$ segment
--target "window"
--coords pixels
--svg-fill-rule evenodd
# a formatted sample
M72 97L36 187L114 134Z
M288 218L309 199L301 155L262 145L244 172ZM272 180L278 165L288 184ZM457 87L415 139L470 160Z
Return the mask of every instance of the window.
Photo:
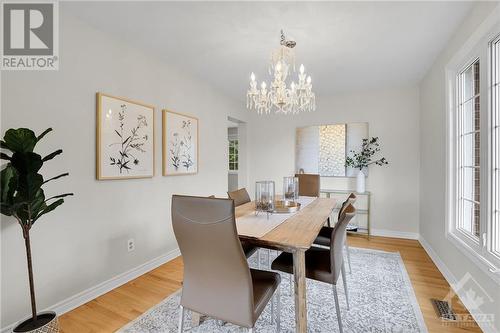
M447 66L448 97L448 140L448 173L447 196L447 237L460 250L480 266L484 270L500 282L500 33L500 23L495 23L490 31L482 36L476 36L476 43L470 43L457 53Z
M492 138L491 142L492 148L492 190L492 210L491 214L492 218L491 233L490 245L492 254L496 257L500 259L500 36L491 43L490 49L491 53L490 57L491 61L491 100Z
M458 116L457 142L458 152L458 197L457 228L469 235L473 237L478 238L480 234L480 194L481 190L480 181L480 120L480 64L479 60L476 60L458 75L458 88L457 86L458 98L457 108Z
M238 140L236 139L229 139L229 170L232 171L237 171L238 169Z

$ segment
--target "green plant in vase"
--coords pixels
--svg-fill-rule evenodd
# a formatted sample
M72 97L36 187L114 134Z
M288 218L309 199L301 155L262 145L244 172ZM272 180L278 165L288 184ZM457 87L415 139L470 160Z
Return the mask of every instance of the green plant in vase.
M42 187L49 182L67 176L67 172L45 180L39 172L45 163L62 153L61 149L55 151L44 157L34 152L35 145L48 133L53 130L49 128L37 137L32 130L24 128L9 129L0 143L1 153L1 159L8 161L3 166L0 174L1 196L1 214L13 217L20 225L25 243L28 269L30 292L32 316L15 327L14 332L58 332L57 316L54 312L37 313L33 275L32 259L30 239L30 231L34 224L44 215L54 210L64 202L64 197L72 195L74 193L65 193L47 198Z
M385 157L378 158L374 156L381 151L378 137L373 137L370 139L363 139L362 142L361 149L358 153L352 150L350 151L351 155L346 158L345 166L348 167L353 168L358 170L357 177L357 187L356 191L359 193L365 193L365 175L363 169L367 168L371 165L375 164L381 166L389 164Z

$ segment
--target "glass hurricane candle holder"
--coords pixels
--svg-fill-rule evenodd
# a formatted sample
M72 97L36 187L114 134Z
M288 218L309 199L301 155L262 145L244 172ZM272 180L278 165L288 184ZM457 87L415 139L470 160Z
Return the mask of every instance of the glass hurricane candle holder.
M260 212L264 212L268 213L274 210L275 186L274 181L257 181L255 187L255 205L256 213Z
M288 177L284 177L283 180L283 200L295 202L297 201L299 196L298 195L299 188L298 177L290 176Z

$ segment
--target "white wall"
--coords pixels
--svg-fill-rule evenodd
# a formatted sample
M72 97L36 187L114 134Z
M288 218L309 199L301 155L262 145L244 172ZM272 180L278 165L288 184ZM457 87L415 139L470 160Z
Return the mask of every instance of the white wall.
M500 286L493 281L445 237L445 206L446 149L446 116L445 67L451 59L459 50L475 30L493 10L497 3L491 2L478 4L470 15L461 25L459 29L432 66L420 85L421 95L420 137L421 161L420 186L421 190L420 197L421 204L420 211L420 231L423 241L446 266L449 271L447 278L452 280L461 278L468 272L490 295L495 302L485 301L478 311L488 314L494 314L496 318L496 330L500 332ZM483 293L472 283L472 290L479 295Z
M419 222L419 114L419 95L417 87L402 87L392 89L370 92L318 98L317 111L291 116L267 115L253 115L251 120L254 124L248 134L249 152L250 193L253 193L254 181L259 180L272 180L276 182L277 192L282 193L282 177L295 173L295 129L302 126L356 122L368 122L370 136L380 136L383 154L391 162L387 167L371 167L367 181L367 190L373 191L372 206L372 228L380 233L389 230L393 233L413 237L417 235ZM355 178L336 178L322 177L322 188L355 188Z
M227 190L227 115L246 121L246 113L239 113L242 104L232 102L209 86L175 68L170 67L164 62L138 50L131 48L71 17L65 10L66 4L61 4L60 48L60 70L44 72L2 72L2 134L8 128L27 127L39 132L53 126L54 132L47 136L37 149L45 154L61 147L64 151L63 155L48 163L42 171L45 176L52 176L64 171L70 171L70 176L48 186L48 195L69 191L76 193L59 208L39 221L32 229L32 244L38 307L42 309L177 248L170 221L170 202L172 193L224 196ZM108 181L95 181L95 94L99 91L156 105L156 176L151 179ZM1 226L1 326L4 327L28 315L30 310L24 246L20 228L13 219L2 217ZM165 177L160 175L161 169L161 107L197 116L200 121L200 157L199 174L191 176ZM133 237L136 243L135 252L127 253L126 240Z

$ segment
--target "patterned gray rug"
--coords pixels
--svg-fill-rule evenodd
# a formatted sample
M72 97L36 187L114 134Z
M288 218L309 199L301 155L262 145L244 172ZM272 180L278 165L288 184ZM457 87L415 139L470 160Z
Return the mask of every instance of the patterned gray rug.
M349 333L374 332L427 332L425 324L406 270L399 254L351 247L352 273L347 275L351 309L347 311L341 278L338 286L344 332ZM327 284L307 279L308 332L338 332L338 327L331 286ZM120 333L177 332L180 291L172 295L119 330ZM288 276L283 273L281 288L281 332L294 332L294 300L289 291ZM205 317L197 328L191 328L191 314L186 310L184 331L193 333L206 332L246 332L246 330L230 324L218 326L215 320ZM268 306L256 324L256 332L275 332L277 326L270 322L270 306ZM250 260L250 266L255 267L258 261L255 254ZM261 262L264 268L267 262L267 256L262 255Z

